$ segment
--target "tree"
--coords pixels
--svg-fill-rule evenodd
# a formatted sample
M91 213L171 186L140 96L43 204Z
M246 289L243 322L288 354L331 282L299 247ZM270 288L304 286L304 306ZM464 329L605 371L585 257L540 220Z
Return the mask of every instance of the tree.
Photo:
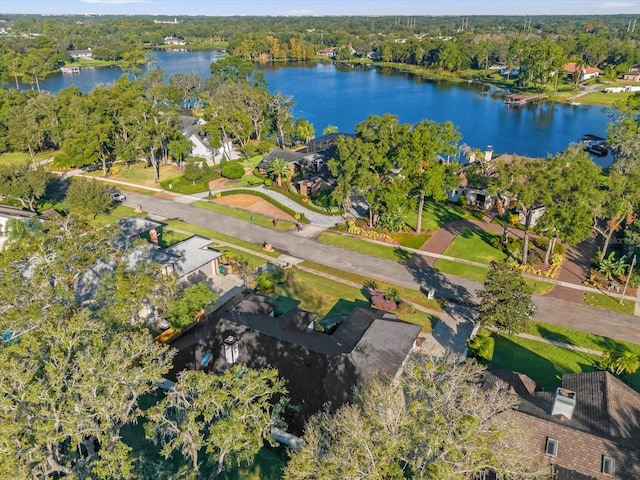
M516 333L525 330L528 323L536 308L531 299L532 289L524 280L520 271L516 269L506 261L492 261L484 284L484 289L476 291L481 300L478 309L480 314L479 321L484 326L490 326L509 333Z
M41 167L34 168L26 163L19 165L6 165L0 166L0 198L8 199L18 201L23 207L35 212L36 210L36 203L45 193L50 180L50 175Z
M249 461L258 453L264 441L269 439L271 427L277 424L279 416L285 404L286 391L283 380L277 378L277 371L273 369L253 370L240 365L236 365L219 374L207 373L203 371L182 371L174 387L168 392L164 400L145 413L149 421L145 426L146 435L161 446L161 454L166 458L179 454L190 462L190 466L185 465L182 474L187 471L195 473L196 478L215 478L228 465Z
M282 179L288 179L292 174L291 170L286 160L282 158L274 158L269 165L267 169L267 173L273 178L275 178L279 187L283 186L282 185Z
M626 257L624 256L618 259L615 258L615 252L610 252L609 256L604 258L600 260L599 264L598 269L605 277L607 279L611 281L615 278L623 275L629 266L626 262Z
M337 126L335 125L327 125L324 129L323 131L323 135L325 135L333 133L338 133L339 130Z
M451 122L445 122L439 125L432 121L421 121L413 127L405 147L403 167L407 172L415 190L419 195L416 233L421 233L422 218L425 196L429 197L436 201L442 201L447 199L446 190L456 188L459 183L457 163L440 163L437 159L438 154L450 155L456 152L458 143L461 139L461 135Z
M255 64L250 60L237 56L227 55L210 64L211 77L207 78L207 88L213 91L222 85L230 83L249 84L256 69Z
M533 209L541 204L548 194L548 188L544 188L546 184L545 169L545 163L541 160L536 159L514 158L511 162L498 162L497 175L493 187L499 191L501 197L506 197L512 200L518 207L525 219L523 245L522 264L526 264L528 260L529 238Z
M166 312L170 325L179 330L189 325L194 322L198 312L216 302L218 296L203 281L195 284L187 286L178 294L178 298L172 302Z
M353 404L341 407L335 414L324 412L318 414L309 421L303 438L304 445L301 451L293 452L284 474L285 480L299 480L315 478L340 478L348 480L365 478L462 480L493 473L499 478L525 479L546 478L544 469L529 458L515 428L510 422L509 410L517 405L517 398L504 385L494 389L482 389L483 367L472 360L466 360L449 352L442 358L432 357L419 352L411 356L397 381L390 383L377 378L368 379L356 390Z
M245 175L245 171L243 166L240 162L233 160L235 161L231 161L225 162L223 166L222 165L221 175L226 178L233 179L240 179Z
M635 373L639 367L640 357L632 352L625 350L626 351L621 351L613 349L609 349L604 351L598 362L598 367L604 370L607 370L619 377L622 373L630 374Z
M188 156L192 149L192 145L190 141L183 135L178 135L168 142L168 148L169 154L173 159L177 161L179 166L181 166L184 158Z
M305 144L313 137L315 132L313 124L312 124L303 118L300 118L295 121L294 126L294 130L295 134L299 139L303 139Z
M112 204L112 200L107 188L103 183L95 181L89 181L77 178L72 180L71 184L66 193L64 203L67 208L82 217L90 217L95 219L99 214L107 212Z

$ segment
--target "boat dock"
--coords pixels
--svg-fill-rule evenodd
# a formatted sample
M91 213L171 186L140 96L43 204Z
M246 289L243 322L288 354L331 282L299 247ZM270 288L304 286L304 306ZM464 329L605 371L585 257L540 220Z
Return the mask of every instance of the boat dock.
M511 94L506 97L505 102L508 106L521 106L525 105L530 102L537 99L546 98L547 95L542 94L538 95L529 96L520 94Z
M80 73L80 67L74 66L64 66L60 68L61 72L64 74Z

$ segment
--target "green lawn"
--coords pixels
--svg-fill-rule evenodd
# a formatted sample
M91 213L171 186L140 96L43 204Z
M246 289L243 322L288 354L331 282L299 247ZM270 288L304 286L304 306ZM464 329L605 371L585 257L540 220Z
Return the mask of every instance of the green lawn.
M483 283L487 275L488 269L483 267L471 265L445 259L438 259L433 266L440 272L457 276L478 282Z
M482 219L483 213L463 208L458 205L449 202L437 203L426 199L422 217L422 230L429 232L433 232L438 230L444 225L453 221L464 219ZM410 227L415 230L417 223L417 210L412 210L405 215L405 223Z
M111 171L108 177L109 179L116 180L154 187L160 188L159 184L155 182L154 171L152 167L147 166L146 162L137 162L127 167L125 164L117 163L111 167ZM161 165L159 169L159 177L161 181L167 180L171 178L178 178L182 174L172 165ZM86 175L99 177L103 176L102 170L100 169Z
M233 257L237 259L242 257L247 260L250 267L254 269L266 263L266 260L262 257L250 254L241 250L231 247L225 246L220 247L214 247L223 254L228 252L233 255Z
M595 371L594 364L597 360L597 356L578 352L536 341L507 335L495 335L495 348L493 360L487 364L489 369L504 369L511 370L528 375L541 386L548 390L552 390L561 385L562 374Z
M421 291L399 286L376 280L379 289L384 290L391 288L396 288L399 292L401 299L424 307L436 311L442 311L442 308L436 300L429 300ZM370 279L356 274L308 261L304 261L301 266L318 271L318 272L325 273L337 278L360 285L364 285Z
M261 245L239 239L205 228L189 224L179 220L169 220L165 222L166 228L171 228L176 230L196 234L208 238L235 245L267 255L276 258L282 255L278 252L268 252L264 251Z
M431 235L427 233L418 234L410 232L394 232L389 235L402 246L408 248L419 250L429 239Z
M488 264L494 260L501 260L506 258L506 253L491 246L491 240L495 238L500 238L500 235L495 235L480 229L470 229L464 231L455 237L451 243L442 254L452 257L459 258L480 263Z
M631 315L634 315L635 306L635 302L628 300L623 301L623 304L620 304L620 300L602 293L589 292L585 292L584 298L587 303L593 307L601 309L614 311Z
M279 306L278 310L283 313L294 307L320 314L320 318L331 318L347 314L357 307L369 308L369 299L365 293L365 289L354 287L317 275L297 269L288 270L287 282L277 285L271 299ZM406 321L423 326L423 331L430 331L437 318L424 312L417 311L413 313L400 314L399 317Z
M270 217L239 208L207 201L198 201L193 203L193 205L204 209L236 218L268 228L275 229L281 231L291 230L295 227L295 223L284 220L279 221L277 228L274 225L272 217Z
M611 349L622 350L627 350L640 355L640 345L630 343L616 340L606 337L585 332L573 330L564 327L538 322L533 322L528 333L545 338L558 341L569 344L600 351Z
M4 153L0 154L0 165L10 165L27 162L31 162L31 158L28 152L11 152L9 153ZM36 154L33 161L38 162L47 159L55 155L56 151L49 151L45 152L41 152Z
M316 240L320 242L376 257L394 261L402 261L411 258L413 254L398 247L384 245L379 243L369 241L350 235L343 235L332 233L328 231L323 231Z

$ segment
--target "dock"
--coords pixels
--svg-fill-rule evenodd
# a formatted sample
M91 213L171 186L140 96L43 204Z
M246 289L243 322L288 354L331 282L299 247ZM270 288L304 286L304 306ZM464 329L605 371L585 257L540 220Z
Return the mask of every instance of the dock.
M63 74L67 74L80 73L80 67L74 66L64 66L60 68L60 69Z
M505 102L508 106L522 106L534 100L545 98L548 96L544 94L530 96L519 94L511 94L506 97Z

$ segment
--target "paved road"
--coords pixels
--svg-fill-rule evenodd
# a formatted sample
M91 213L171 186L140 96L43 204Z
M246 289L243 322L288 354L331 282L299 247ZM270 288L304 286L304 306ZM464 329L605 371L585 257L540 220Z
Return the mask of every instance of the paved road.
M204 227L258 244L270 243L278 250L300 258L358 274L365 277L385 281L410 288L434 289L437 297L451 300L451 315L457 322L448 333L459 341L470 328L471 310L460 307L476 301L475 290L481 288L481 284L457 277L445 275L428 266L424 256L416 255L409 260L406 253L398 249L398 261L381 259L316 242L304 231L280 232L188 205L194 200L190 197L179 196L172 200L127 192L127 205L134 206L139 203L145 211L160 217L181 219L189 223ZM602 311L549 297L533 297L539 308L536 320L605 335L614 338L640 344L640 318L607 311ZM440 334L446 338L446 331Z

